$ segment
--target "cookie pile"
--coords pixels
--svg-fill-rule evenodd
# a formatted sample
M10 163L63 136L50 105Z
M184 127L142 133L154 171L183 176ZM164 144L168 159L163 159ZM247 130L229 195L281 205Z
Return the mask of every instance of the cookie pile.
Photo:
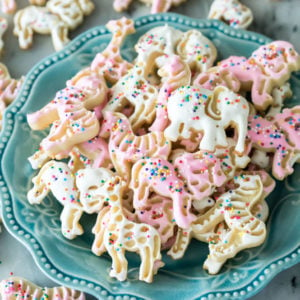
M137 57L132 63L121 58L120 49L126 36L134 32L134 21L124 18L107 23L107 27L112 33L112 38L106 49L96 55L90 66L80 71L66 83L66 87L58 92L50 102L38 111L28 114L27 121L32 130L43 130L51 126L49 133L40 143L39 149L29 159L33 169L38 169L38 173L32 180L33 186L28 193L28 201L32 204L39 204L50 191L63 206L61 217L61 233L70 240L85 232L79 221L83 213L98 214L93 230L95 237L91 251L98 256L107 251L113 260L110 275L122 281L127 278L127 263L124 251L138 252L141 258L140 280L151 282L158 269L163 266L161 250L168 250L168 254L175 259L182 258L192 238L208 243L209 254L203 266L211 274L217 274L225 262L244 249L262 245L266 236L266 220L268 216L268 206L265 199L273 190L275 182L266 170L270 170L274 177L281 181L293 172L293 164L300 159L300 106L282 109L284 99L291 96L292 92L288 83L291 73L300 69L300 57L291 44L283 41L275 41L260 47L248 57L231 56L216 63L217 50L213 43L198 30L183 32L167 25L152 29L139 38L135 46Z

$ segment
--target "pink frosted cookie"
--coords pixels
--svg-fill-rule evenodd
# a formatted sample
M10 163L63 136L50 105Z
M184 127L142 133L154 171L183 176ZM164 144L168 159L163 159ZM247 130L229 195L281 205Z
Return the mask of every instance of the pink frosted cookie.
M242 90L251 91L251 99L257 110L266 110L269 105L273 103L273 98L271 94L274 88L280 86L288 80L292 72L300 69L300 57L291 44L284 41L275 41L269 44L261 46L255 51L252 54L248 59L244 57L232 56L220 62L218 65L219 70L226 69L230 71L241 83Z
M191 239L194 238L209 243L209 253L208 257L204 263L204 267L211 274L215 274L219 272L222 266L228 259L233 257L240 251L247 248L256 247L264 242L266 234L266 227L263 221L262 221L252 213L257 214L258 209L257 204L261 204L265 196L263 186L261 179L258 175L242 175L234 177L234 182L237 187L224 193L218 197L215 205L202 215L198 216L189 229L179 229L177 235L176 241L168 253L175 259L181 258L184 254Z
M251 24L253 20L253 16L252 12L249 8L242 4L237 0L214 0L211 6L208 17L210 19L218 19L228 24L233 27L238 28L247 28Z
M145 157L160 157L166 160L170 152L172 144L169 140L165 138L163 132L153 132L140 136L136 136L133 132L129 120L122 114L120 113L104 112L104 120L101 126L100 136L105 137L109 136L108 146L111 159L119 175L128 180L130 179L130 173L132 164Z
M213 90L218 86L223 86L228 88L234 92L239 92L241 86L240 82L235 76L229 69L222 69L217 67L213 67L204 72L200 73L193 81L193 85L201 87L206 89Z
M134 164L131 173L131 181L129 186L134 192L133 204L136 209L147 207L148 203L147 200L151 191L152 191L162 196L171 198L173 202L173 212L176 223L181 227L188 228L190 224L196 217L190 210L192 205L192 195L185 191L184 182L176 176L176 172L172 164L163 159L155 158L150 158L148 159L141 159Z
M266 152L270 152L274 153L272 168L272 172L275 177L280 180L284 179L285 177L293 172L293 168L292 167L295 162L299 160L300 156L300 139L299 126L298 126L300 119L300 106L296 106L290 109L284 109L282 113L276 115L274 121L270 121L258 115L250 115L248 121L248 131L246 141L249 145L249 152L252 146L253 147Z
M213 153L209 153L204 151L199 151L195 153L184 152L177 155L174 158L173 164L180 178L186 182L187 187L189 191L198 202L204 200L208 197L214 192L215 188L223 185L227 180L227 178L222 169L221 162Z
M120 52L120 49L127 35L131 34L135 32L134 25L133 21L124 17L122 19L109 21L106 26L111 33L112 31L112 38L105 50L97 54L94 59L91 65L91 69L104 76L106 80L112 84L116 83L119 79L127 73L129 69L131 69L133 65L129 62L123 59Z
M51 34L53 44L56 51L60 50L69 42L68 35L68 31L76 28L82 22L85 15L89 15L94 8L94 4L89 0L78 1L68 0L61 1L55 0L49 0L44 8L43 7L32 5L18 11L14 17L14 34L19 38L19 45L21 49L27 49L32 45L34 32L41 34Z
M25 279L18 277L11 277L0 282L0 295L2 300L17 300L21 299L32 300L38 299L57 300L85 300L85 294L79 291L74 290L63 286L50 288L44 287L42 288Z
M240 153L244 153L244 146L247 127L247 121L249 110L248 101L241 96L229 90L228 88L219 86L212 91L194 86L183 86L173 92L168 99L167 111L170 124L165 131L165 136L172 141L176 141L180 138L190 138L192 132L201 132L203 136L199 145L199 150L214 151L216 147L226 147L227 143L225 129L229 126L235 127L238 132L238 140L236 146L236 151Z
M87 68L79 73L67 83L67 87L61 91L57 92L55 98L48 104L38 111L27 115L27 119L30 127L34 130L43 130L52 124L49 135L43 139L40 145L42 150L51 158L58 158L68 157L69 153L76 144L80 144L93 138L98 134L100 128L95 112L89 111L106 100L106 94L107 88L102 76L95 74Z

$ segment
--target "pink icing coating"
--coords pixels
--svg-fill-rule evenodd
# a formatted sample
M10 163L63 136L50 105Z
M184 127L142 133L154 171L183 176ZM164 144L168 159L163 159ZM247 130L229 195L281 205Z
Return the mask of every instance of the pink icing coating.
M144 157L151 156L165 158L167 158L171 149L171 144L164 136L163 132L153 132L140 136L136 136L133 132L129 120L122 114L108 111L103 113L105 118L101 126L100 136L105 137L109 134L110 136L108 144L109 152L116 168L119 173L128 178L129 177L131 164ZM118 165L122 166L121 170Z
M184 179L194 199L199 201L211 195L214 191L215 187L220 187L226 182L227 178L222 170L221 165L221 160L219 159L212 153L200 151L196 153L184 153L176 158L174 162L174 166L177 170L180 177Z
M285 109L283 113L276 116L276 121L270 121L258 115L250 115L248 121L248 131L246 140L250 145L250 150L252 145L256 145L260 149L264 149L268 152L274 152L273 164L272 168L274 176L279 179L282 179L293 172L292 166L294 162L294 156L299 153L299 134L297 128L296 122L300 120L299 113L296 119L291 109ZM299 109L299 106L295 108Z
M289 140L295 146L297 150L300 150L300 106L295 106L292 108L287 108L282 111L282 113L276 115L275 117L275 121L279 128L283 130L288 134Z
M252 100L256 108L264 110L272 101L271 93L274 86L279 85L284 82L289 78L291 72L300 69L300 57L290 43L283 41L276 41L269 44L261 46L257 50L253 52L249 59L237 56L232 56L220 62L218 67L221 69L229 69L237 78L242 83L247 85L251 82L251 90Z
M94 168L98 168L102 166L107 166L107 165L110 160L108 145L106 141L100 137L96 137L92 139L84 142L78 145L79 151L85 156L90 159L92 159L92 167Z
M141 159L132 167L132 178L130 184L130 188L134 190L133 204L136 209L142 208L147 206L147 200L151 190L160 195L171 198L173 201L173 210L174 218L178 226L184 228L188 228L193 221L195 220L196 216L190 212L190 210L192 203L192 198L190 194L186 192L183 181L176 176L176 172L172 164L166 160L158 158Z

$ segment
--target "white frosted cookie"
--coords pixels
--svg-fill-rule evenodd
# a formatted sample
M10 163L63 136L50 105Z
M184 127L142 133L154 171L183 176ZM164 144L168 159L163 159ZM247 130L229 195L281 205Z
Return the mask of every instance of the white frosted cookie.
M167 111L170 124L165 131L165 136L172 141L176 141L181 137L190 139L192 132L201 132L203 136L199 145L199 150L203 150L214 151L216 147L226 147L227 143L225 129L229 126L235 127L238 132L238 140L235 148L238 153L243 153L245 149L245 139L247 131L247 120L249 112L249 106L247 100L241 96L231 91L225 87L219 86L212 91L194 86L183 86L173 92L168 99Z
M66 0L49 0L44 8L43 7L32 5L18 11L14 18L14 34L18 37L20 48L27 49L32 45L34 32L41 34L51 34L52 40L55 50L60 50L69 42L68 35L68 31L76 28L83 20L83 16L90 14L94 7L93 3L89 0L80 1Z
M198 30L189 30L183 34L177 46L176 50L178 55L189 65L191 70L193 74L201 73L207 71L213 65L215 60L217 56L217 50L213 43L207 38Z
M27 280L20 277L10 277L7 279L3 279L0 283L0 295L2 300L19 300L23 299L30 300L40 299L55 300L85 300L85 294L82 292L62 286L50 288L44 287L42 288Z

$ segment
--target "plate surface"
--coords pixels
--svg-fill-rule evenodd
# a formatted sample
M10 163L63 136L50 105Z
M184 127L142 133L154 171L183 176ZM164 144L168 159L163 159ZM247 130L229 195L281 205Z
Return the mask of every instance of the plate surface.
M70 242L61 235L59 218L61 207L50 194L42 204L33 206L28 203L25 195L31 186L31 180L36 172L32 170L27 159L38 147L39 143L46 132L33 132L26 123L26 114L38 110L52 99L56 91L64 87L66 80L70 79L76 72L88 65L96 54L105 48L111 37L105 27L96 27L83 34L73 41L64 50L45 59L31 70L28 75L19 98L6 110L4 121L4 127L0 137L1 168L0 173L0 194L2 201L2 213L4 222L10 233L27 246L39 267L52 279L60 284L80 289L101 299L159 299L211 299L218 298L243 299L252 296L267 284L276 274L300 261L300 165L296 166L295 173L284 182L278 183L276 189L267 200L270 207L270 216L268 220L268 235L265 243L260 247L243 251L225 264L220 274L213 276L209 275L201 268L208 251L208 244L193 241L183 259L174 261L164 254L163 259L166 265L155 277L151 285L138 281L139 257L133 253L128 255L129 264L128 281L118 282L108 276L111 263L110 257L106 254L100 257L93 255L90 249L94 237L90 232L96 219L95 215L85 215L81 221L85 229L85 234ZM269 38L250 32L233 29L217 21L193 19L174 14L162 14L142 17L135 20L137 32L127 39L122 50L123 56L130 60L134 58L135 54L132 46L142 34L152 28L166 23L184 31L194 28L199 30L214 42L218 50L218 60L234 55L249 56L253 50L262 44L270 42ZM294 96L286 102L286 106L295 105L300 97L300 73L292 76L291 82Z

